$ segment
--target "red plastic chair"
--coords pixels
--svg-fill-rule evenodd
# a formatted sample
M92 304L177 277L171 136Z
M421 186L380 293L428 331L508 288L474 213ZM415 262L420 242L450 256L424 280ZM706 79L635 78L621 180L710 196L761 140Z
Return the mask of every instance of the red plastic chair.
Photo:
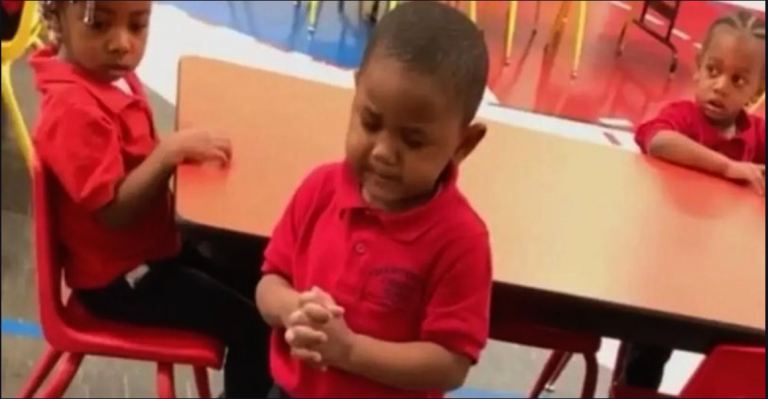
M85 355L89 355L157 362L157 389L160 398L175 398L173 364L187 364L193 366L198 392L201 398L211 398L207 368L221 369L223 357L223 345L212 338L176 330L140 327L100 320L88 314L72 295L64 305L61 289L62 277L61 269L56 260L56 242L52 234L54 230L48 207L48 201L46 171L38 159L33 155L32 166L34 227L37 285L41 324L48 347L19 394L20 398L30 398L37 392L37 397L54 398L61 397L70 384ZM45 389L38 393L42 384L58 363L58 369Z
M597 337L513 322L508 324L492 326L492 339L537 348L552 350L554 352L550 356L529 395L530 398L539 398L545 390L550 390L552 384L556 381L573 354L578 354L584 357L586 367L581 396L583 398L595 398L599 370L597 356L601 343L601 338Z
M684 398L766 398L765 380L766 376L766 365L765 348L744 348L723 346L715 349L702 363L683 389L679 397ZM612 398L666 398L675 397L650 391L615 384L612 391Z

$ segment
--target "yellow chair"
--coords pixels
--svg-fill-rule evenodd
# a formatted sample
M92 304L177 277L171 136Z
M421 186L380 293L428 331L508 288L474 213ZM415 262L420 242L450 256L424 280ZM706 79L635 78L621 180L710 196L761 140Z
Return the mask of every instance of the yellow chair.
M516 27L516 22L517 18L519 1L509 1L505 39L505 56L504 60L507 65L510 63L513 45L513 40ZM536 6L534 28L533 35L537 34L541 7L541 1L536 1Z
M574 54L572 64L572 78L577 76L583 48L587 13L587 1L562 1L547 43L547 48L552 49L555 39L561 35L564 28L569 19L573 3L577 3L578 9ZM513 41L516 26L516 22L518 11L518 1L510 1L507 22L505 45L505 63L509 63L512 55ZM536 1L535 25L538 25L540 14L541 1ZM538 28L534 28L534 34L537 33Z
M313 33L316 28L319 12L320 6L321 1L317 0L315 1L309 1L308 8L308 19L309 31ZM398 5L399 1L387 1L387 11L391 11ZM294 3L297 7L300 3L300 1L295 1ZM340 1L340 7L343 7L343 1Z
M31 166L32 143L12 86L11 67L14 61L22 57L30 46L38 46L42 45L39 38L41 26L38 10L37 1L25 1L21 14L21 19L15 37L8 41L2 41L2 74L0 78L2 87L2 100L10 115L12 130L23 157L27 165Z
M555 25L551 32L548 42L548 46L551 50L555 38L560 36L570 16L573 3L577 3L578 10L575 43L572 65L571 78L577 78L583 48L588 6L587 1L581 0L579 1L563 1L557 14Z

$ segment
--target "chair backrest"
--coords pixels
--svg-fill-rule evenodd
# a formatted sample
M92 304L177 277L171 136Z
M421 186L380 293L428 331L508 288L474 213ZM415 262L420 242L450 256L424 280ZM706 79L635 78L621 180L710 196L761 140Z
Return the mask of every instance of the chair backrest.
M39 312L43 332L49 342L53 342L65 328L61 285L62 281L62 271L58 261L54 225L51 213L49 191L50 186L49 173L38 157L32 154L32 204L33 210L35 269L36 273Z
M37 1L25 1L21 13L20 21L15 36L10 41L2 41L2 62L17 60L24 54L36 35L39 34L39 25L40 21L39 17Z
M703 362L683 390L680 396L684 398L764 398L766 394L765 380L766 376L766 365L765 348L750 348L728 347L723 346L715 349Z

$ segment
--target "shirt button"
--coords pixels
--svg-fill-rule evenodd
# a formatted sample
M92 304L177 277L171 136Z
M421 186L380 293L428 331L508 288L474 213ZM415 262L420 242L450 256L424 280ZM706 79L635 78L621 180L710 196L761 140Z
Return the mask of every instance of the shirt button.
M365 253L366 249L365 245L362 243L359 242L355 244L354 249L354 250L357 254L361 255Z

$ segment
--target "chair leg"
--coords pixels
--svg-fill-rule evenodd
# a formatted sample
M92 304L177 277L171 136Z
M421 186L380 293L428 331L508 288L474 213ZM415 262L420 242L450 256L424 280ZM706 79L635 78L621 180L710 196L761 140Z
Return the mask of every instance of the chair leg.
M194 367L194 376L196 385L198 392L199 398L210 398L212 397L211 393L208 373L207 368L203 367Z
M47 347L42 357L38 360L29 377L25 382L18 396L20 398L32 398L37 391L48 376L58 361L61 357L63 353Z
M29 134L22 113L15 96L11 80L11 62L3 62L1 72L2 99L4 103L8 108L10 115L14 137L26 164L31 168L31 162L32 146Z
M41 398L61 398L71 383L79 368L84 356L83 354L69 353L65 353L59 364L56 373L52 376L50 381L46 388L41 391L36 397Z
M516 23L519 3L518 1L510 1L509 6L507 23L505 39L505 55L504 62L508 65L511 61L511 57L513 45L514 35L516 27Z
M555 386L560 377L565 369L569 363L573 355L571 352L566 353L553 373L550 379L545 387L545 391L550 392L550 393L555 391Z
M158 398L175 398L176 396L175 390L174 371L173 364L169 363L157 363L157 388Z
M318 16L320 5L320 1L309 1L308 18L308 29L310 32L314 32L316 28Z
M545 365L539 377L529 395L530 398L539 398L544 391L547 384L551 379L552 376L565 357L569 353L561 351L554 351L550 356Z
M549 51L552 50L556 40L560 38L569 18L572 1L562 1L555 18L555 21L550 31L549 37L546 43L545 47L545 51Z
M469 1L469 16L472 22L476 24L477 22L477 1Z
M577 26L575 47L572 71L572 79L577 77L584 41L587 13L587 1L581 0L578 5L578 21Z
M618 350L611 381L612 386L619 382L621 378L623 371L623 366L625 362L626 357L628 348L624 342L621 342Z
M599 369L596 353L584 353L585 365L585 375L582 390L581 398L594 398L596 392Z

